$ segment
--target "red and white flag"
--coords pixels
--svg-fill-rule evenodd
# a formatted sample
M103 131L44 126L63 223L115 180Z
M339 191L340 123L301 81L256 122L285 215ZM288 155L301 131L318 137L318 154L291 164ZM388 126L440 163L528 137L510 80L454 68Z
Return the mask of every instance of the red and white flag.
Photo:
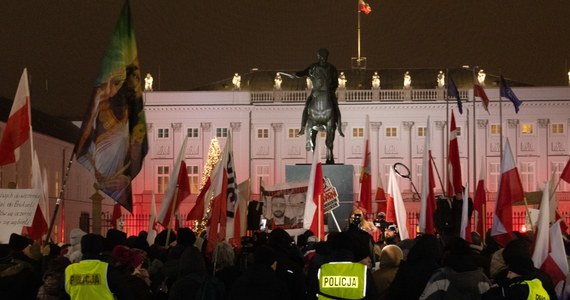
M370 14L372 10L369 4L362 0L359 0L359 10L366 14Z
M462 178L460 161L458 144L457 135L457 129L454 114L452 109L451 114L451 119L449 139L448 164L447 189L447 197L453 197L458 193L462 193L462 185L463 183Z
M19 159L19 149L30 137L31 127L30 123L31 119L30 110L30 94L28 82L27 69L24 69L22 74L20 80L9 116L0 141L0 166L1 166L17 162Z
M469 216L468 212L469 204L469 193L468 184L466 184L465 189L463 194L462 213L460 229L460 237L467 241L467 242L471 242L471 229Z
M120 225L120 220L122 217L121 205L119 203L115 202L112 213L110 222L112 227L118 230L121 230L122 232L122 229Z
M367 213L372 212L372 197L371 168L370 156L369 141L369 119L367 114L366 116L365 129L365 151L364 155L363 164L360 171L360 206L362 206Z
M485 233L485 227L484 227L486 220L485 214L485 210L487 198L487 193L485 185L486 175L486 167L484 156L481 161L481 167L480 174L476 189L474 203L474 208L473 212L474 216L474 229L482 238Z
M32 188L42 191L34 217L32 222L32 226L26 228L29 237L33 240L38 240L42 239L43 235L48 233L48 224L46 216L49 209L49 200L47 190L48 186L44 184L44 180L41 174L39 160L35 149L33 153L32 168Z
M324 188L322 171L322 167L319 161L319 140L317 137L315 144L312 164L310 172L307 192L306 197L303 221L303 226L304 228L312 231L320 241L324 240L325 233L324 230Z
M553 281L554 285L565 279L569 271L560 226L558 221L549 226L550 216L550 181L547 180L540 206L539 214L536 231L537 231L532 259L536 268L539 268L549 274Z
M147 237L147 241L149 245L153 245L158 232L158 225L157 218L156 203L154 191L152 192L151 201L150 212L149 217L149 221Z
M408 239L409 235L407 228L407 215L406 210L396 177L395 172L393 166L390 169L389 181L388 186L388 193L393 200L394 210L396 222L398 226L399 235L401 240Z
M567 163L560 176L560 179L566 181L564 182L570 183L570 159Z
M486 94L483 87L479 84L475 83L477 84L474 84L474 97L480 97L483 105L483 107L489 114L488 107L489 103L489 99Z
M562 233L563 232L567 232L568 228L568 224L565 221L565 220L559 212L558 207L559 209L559 203L556 194L556 189L557 187L552 183L556 182L555 173L556 172L553 172L552 171L550 183L551 181L550 190L550 203L549 201L550 209L550 224L554 224L556 221L561 220L559 223L561 228Z
M375 211L376 213L380 212L384 212L385 213L387 209L387 199L384 188L382 183L381 176L379 176L378 180L378 184L375 196L376 207Z
M504 247L512 238L513 227L512 216L512 207L513 203L522 200L524 196L523 188L510 145L509 141L507 138L503 155L501 169L501 175L493 220L493 224L491 230L491 235L498 243Z
M431 137L430 126L430 119L428 115L424 145L424 153L422 165L422 179L420 208L419 229L420 232L430 234L435 234L435 227L433 217L436 205L434 191L435 185L435 181L432 164L432 159L430 141Z
M173 209L175 212L179 204L178 199L184 199L185 191L180 188L178 192L182 194L175 199L174 198L177 192L177 186L184 183L179 180L179 176L181 168L183 167L185 172L185 163L182 165L186 150L187 138L185 138L183 142L180 150L171 173L169 182L162 201L157 220L160 224L166 228L168 228L171 220L171 216ZM186 176L186 184L188 184L188 180ZM172 179L176 178L176 180Z
M200 220L204 217L205 209L205 199L211 186L211 176L210 178L209 176L204 185L201 189L194 206L190 211L187 216L187 220Z
M233 146L231 133L228 137L224 147L221 160L215 166L211 176L214 197L212 204L211 214L209 222L207 252L208 255L212 254L218 242L231 239L235 236L234 225L235 210L238 202L238 193L233 158Z

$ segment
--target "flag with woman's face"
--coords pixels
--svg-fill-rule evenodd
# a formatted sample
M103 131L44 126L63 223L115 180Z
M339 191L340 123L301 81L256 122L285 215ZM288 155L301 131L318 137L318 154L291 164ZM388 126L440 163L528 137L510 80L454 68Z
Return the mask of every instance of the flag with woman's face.
M140 171L144 157L148 151L148 145L146 131L146 124L143 106L141 78L136 43L129 2L126 1L118 20L109 45L103 59L100 71L96 81L88 109L82 123L81 135L75 147L74 152L78 161L90 171L94 172L98 188L128 210L132 211L131 181Z

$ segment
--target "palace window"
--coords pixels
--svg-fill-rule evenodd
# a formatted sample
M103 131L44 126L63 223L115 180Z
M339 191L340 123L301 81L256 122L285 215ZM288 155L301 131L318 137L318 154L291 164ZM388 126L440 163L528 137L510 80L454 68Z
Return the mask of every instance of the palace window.
M298 132L299 134L299 129L295 128L289 128L288 131L288 138L297 138Z
M200 179L199 166L197 165L188 165L187 168L188 179L189 183L190 189L191 194L197 194L199 193L200 183Z
M170 167L168 166L163 165L161 166L157 166L157 193L162 194L165 192L168 185L170 170L169 172Z
M197 128L187 128L187 137L190 138L199 138L199 129Z
M533 135L534 133L534 124L530 123L522 123L520 129L521 127L521 135Z
M216 128L216 137L221 138L227 138L228 136L228 128Z
M388 137L396 137L398 136L398 132L397 127L386 127L385 130L385 136Z
M488 168L488 173L489 171L488 178L489 180L487 186L489 192L496 192L498 191L498 187L500 175L500 163L496 162L498 163L489 163Z
M563 135L565 132L565 128L564 123L552 123L551 126L551 134L554 135Z
M523 186L523 190L530 191L532 191L536 189L536 171L535 162L521 162L520 165L520 174L521 182Z
M257 129L257 138L260 139L268 139L269 137L269 129L267 128L260 128L262 129Z
M364 128L362 127L354 127L352 130L352 137L355 138L360 138L364 137Z
M418 127L417 130L417 136L420 137L425 137L427 133L427 127Z
M499 124L491 124L490 127L490 134L493 135L500 135L501 133L501 125Z
M169 128L158 128L157 131L157 137L160 139L165 139L169 138Z

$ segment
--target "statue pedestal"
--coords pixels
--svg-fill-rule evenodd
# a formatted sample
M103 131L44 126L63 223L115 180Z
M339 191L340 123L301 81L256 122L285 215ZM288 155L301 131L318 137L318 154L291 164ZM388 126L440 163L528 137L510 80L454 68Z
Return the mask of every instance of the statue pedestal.
M341 229L342 230L347 227L347 221L352 212L353 206L353 201L354 165L329 164L331 165L322 164L323 176L329 178L332 184L337 190L339 197L340 206L332 211ZM308 180L310 175L311 165L309 164L300 164L296 165L286 165L286 181L293 181ZM328 232L338 231L335 223L330 213L327 214L326 225L328 225Z

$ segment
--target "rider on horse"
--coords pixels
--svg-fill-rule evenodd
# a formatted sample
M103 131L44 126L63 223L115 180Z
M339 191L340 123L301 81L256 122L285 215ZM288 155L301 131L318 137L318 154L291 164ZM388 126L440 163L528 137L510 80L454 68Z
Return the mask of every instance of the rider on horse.
M326 83L326 88L332 101L334 110L334 119L336 122L340 136L344 137L341 124L341 116L336 95L336 90L338 86L338 76L336 67L329 63L327 61L329 53L327 49L322 48L318 50L317 55L318 62L313 64L302 71L294 73L295 76L300 77L308 76L310 78L314 81L314 74L321 70L325 70ZM302 123L298 135L299 136L304 134L308 118L308 108L313 98L313 94L319 87L313 85L313 91L308 97L306 101L302 116Z

